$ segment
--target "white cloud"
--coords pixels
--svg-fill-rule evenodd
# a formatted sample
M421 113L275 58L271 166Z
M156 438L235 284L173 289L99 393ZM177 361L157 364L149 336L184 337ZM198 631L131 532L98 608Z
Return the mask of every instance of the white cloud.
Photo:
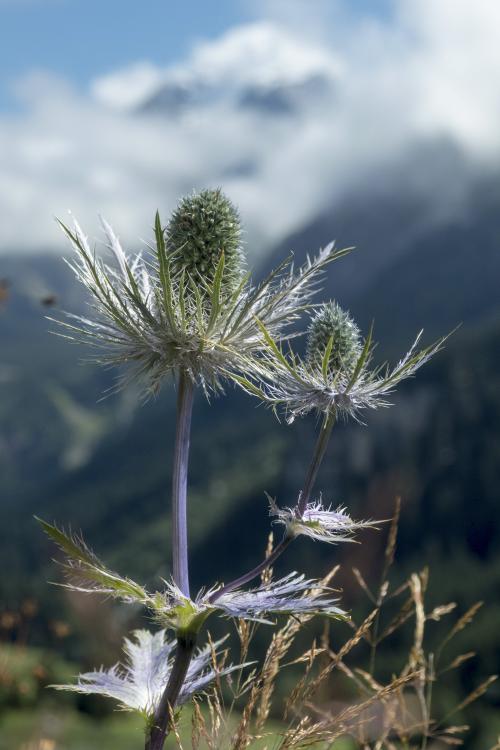
M120 109L129 109L140 105L143 100L152 95L157 88L164 82L165 74L160 68L146 61L142 61L129 66L113 73L98 78L91 84L91 92L98 101Z
M166 216L180 194L205 185L220 184L240 206L249 229L249 241L262 246L274 242L351 189L382 176L420 140L449 139L463 149L468 160L480 165L497 160L500 152L500 91L496 83L500 64L500 6L490 0L422 0L399 0L394 15L384 20L348 15L346 8L305 18L301 35L297 32L303 0L287 0L288 15L294 20L290 30L280 18L280 3L274 2L274 20L237 28L216 41L199 43L185 62L164 70L145 61L95 80L89 96L76 93L64 80L32 77L18 87L25 103L22 114L0 116L0 251L60 246L59 235L50 218L71 208L92 231L98 211L107 215L127 240L148 234L156 207ZM181 86L192 100L175 115L139 114L132 108L145 102L160 85ZM285 87L297 109L294 115L265 113L259 106L241 106L247 93L273 97L276 87ZM434 165L419 164L412 171L411 164L405 179L422 181L428 188L434 181ZM307 97L300 89L302 82L322 77L331 87Z

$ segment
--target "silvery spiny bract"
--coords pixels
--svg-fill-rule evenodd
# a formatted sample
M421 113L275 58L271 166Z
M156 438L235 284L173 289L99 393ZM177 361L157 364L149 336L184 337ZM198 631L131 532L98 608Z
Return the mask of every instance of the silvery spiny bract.
M97 694L116 699L123 710L136 711L148 720L152 719L160 703L163 692L172 670L176 647L176 640L168 640L164 630L153 633L143 630L133 632L133 639L125 639L124 644L125 661L110 668L79 674L77 683L72 684L54 685L56 689L86 694ZM226 638L209 644L196 652L191 662L183 685L176 702L176 707L183 705L195 694L203 690L215 679L248 666L249 663L217 668L216 661L219 648Z
M303 535L312 539L333 544L353 541L353 534L360 529L376 526L375 522L369 521L354 521L346 511L346 509L341 506L334 510L330 507L325 507L321 500L316 502L308 503L302 512L299 505L292 508L279 508L274 499L268 496L270 507L270 515L276 518L274 523L284 524L285 528L285 534L293 538Z
M306 579L304 575L293 572L275 581L270 581L252 589L246 590L238 589L226 592L222 587L215 587L208 591L201 591L194 601L184 596L175 584L169 584L165 594L165 603L163 611L159 610L159 618L175 629L179 628L178 612L184 608L192 612L195 624L201 616L205 619L210 613L218 610L227 617L272 624L267 615L307 614L312 615L322 614L333 618L345 619L348 615L336 605L338 599L328 596L328 590L320 581Z
M347 313L343 313L337 305L328 303L319 307L312 320L310 327L307 353L305 360L291 350L284 352L268 330L262 325L268 348L265 373L260 383L240 379L240 383L250 392L276 407L282 406L288 415L289 422L312 411L334 418L338 416L353 417L359 420L359 414L364 409L390 406L386 398L402 380L410 377L436 353L440 351L447 336L420 350L416 349L424 331L419 333L409 350L395 366L384 365L371 369L370 365L374 349L371 330L362 347L358 343L358 328Z
M73 229L61 225L76 251L76 261L69 264L91 295L92 316L69 315L70 322L56 321L65 327L67 337L88 342L99 350L97 361L106 364L131 366L128 377L141 377L149 391L157 391L164 376L178 371L187 373L192 380L206 390L220 390L224 378L238 380L237 374L262 376L265 365L262 355L266 348L261 325L273 336L282 339L290 335L289 327L307 306L326 265L349 251L335 250L332 242L296 272L290 258L257 286L252 286L247 273L235 285L235 278L241 273L240 248L236 244L236 230L229 231L228 256L223 248L218 254L216 266L209 265L202 274L202 265L196 266L196 279L193 275L193 254L182 260L183 245L171 252L158 213L155 224L155 246L130 258L124 251L119 240L107 222L102 222L108 246L114 257L114 264L109 264L95 254L76 221ZM222 194L218 194L224 215L232 212ZM170 228L169 233L179 239L181 231ZM186 200L186 206L197 202L194 196ZM207 237L211 238L212 226L209 222Z

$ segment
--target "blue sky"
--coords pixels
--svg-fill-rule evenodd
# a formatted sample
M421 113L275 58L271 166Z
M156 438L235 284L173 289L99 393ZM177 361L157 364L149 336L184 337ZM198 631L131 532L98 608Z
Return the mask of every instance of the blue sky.
M228 27L245 19L244 4L228 0L213 2L168 2L164 0L150 0L141 3L136 0L15 0L0 0L0 26L1 30L0 61L3 105L9 100L8 91L9 82L36 68L56 72L72 79L76 84L84 85L94 76L137 60L147 59L158 64L167 64L182 57L197 38L215 37Z
M215 38L234 25L264 17L266 13L265 4L255 0L146 0L142 3L137 0L0 0L0 107L4 110L15 105L10 89L11 83L34 69L48 70L69 78L78 86L84 87L93 77L139 60L148 60L159 65L165 65L183 58L198 40ZM349 5L360 13L368 12L380 16L388 12L389 0L350 0ZM324 0L300 0L296 4L319 9L324 13ZM274 2L269 2L267 7L272 8Z

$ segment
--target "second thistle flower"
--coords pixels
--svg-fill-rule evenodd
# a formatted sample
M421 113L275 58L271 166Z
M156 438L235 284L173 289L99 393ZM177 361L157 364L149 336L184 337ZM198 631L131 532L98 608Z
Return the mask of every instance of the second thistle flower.
M386 398L400 382L414 375L417 370L442 348L447 335L424 349L416 350L422 334L422 330L408 351L395 366L384 365L371 369L370 365L374 348L371 331L363 342L357 326L348 313L344 311L333 301L320 306L312 320L309 329L306 355L304 359L291 351L286 355L267 331L266 339L268 346L267 366L273 375L263 378L263 384L253 388L263 400L276 406L281 405L287 411L289 421L313 411L324 415L352 417L358 419L361 411L368 408L373 409L390 405Z

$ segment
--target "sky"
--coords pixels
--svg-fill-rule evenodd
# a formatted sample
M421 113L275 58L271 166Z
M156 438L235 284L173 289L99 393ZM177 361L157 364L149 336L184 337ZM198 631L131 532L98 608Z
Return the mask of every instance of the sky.
M61 249L64 244L52 217L75 213L93 238L98 234L97 214L102 213L129 244L147 236L156 207L166 218L182 193L218 184L239 204L250 244L260 253L359 187L389 182L397 172L407 188L435 191L438 210L456 210L471 178L479 170L496 168L500 152L500 4L493 0L265 0L226 0L189 2L102 0L0 0L0 254ZM424 145L430 153L444 144L460 155L462 167L450 177L435 158L418 157ZM158 109L158 92L171 97Z
M271 1L266 12L265 5L257 0L149 0L142 2L133 0L0 0L0 27L1 31L0 58L0 107L4 110L15 106L15 98L10 94L11 82L35 69L48 70L67 76L77 86L84 89L94 77L111 70L125 66L132 61L147 60L158 65L167 65L183 58L198 41L216 38L229 28L267 16L276 15ZM369 11L378 18L388 13L389 3L385 0L352 0L352 5L359 14ZM325 5L311 0L309 7ZM305 8L307 0L299 4Z
M229 27L243 22L247 16L243 4L229 0L186 2L119 0L0 0L0 23L2 42L0 46L0 64L2 88L1 103L3 108L14 105L8 89L12 81L34 69L48 70L67 76L76 86L84 88L93 77L123 66L135 60L148 60L159 65L165 65L183 57L198 39L215 37Z

